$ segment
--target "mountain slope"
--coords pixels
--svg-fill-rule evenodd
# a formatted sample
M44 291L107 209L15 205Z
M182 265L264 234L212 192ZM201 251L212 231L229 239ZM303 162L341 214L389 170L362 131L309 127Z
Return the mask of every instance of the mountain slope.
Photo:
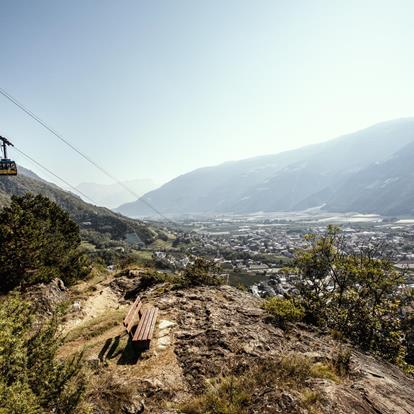
M102 233L109 233L112 238L119 240L125 239L126 235L135 232L139 239L146 244L153 242L158 236L158 230L139 221L124 217L105 208L92 205L83 201L77 196L69 192L64 191L57 186L42 179L28 169L18 166L19 175L15 177L0 177L0 208L8 204L12 195L22 195L28 192L36 194L41 194L49 198L55 202L68 212L72 218L78 223L81 229L93 230Z
M107 184L85 183L81 183L75 188L86 194L90 195L90 197L101 205L111 209L119 206L122 204L133 201L134 197L127 191L118 184ZM133 190L136 194L140 196L156 188L156 183L149 179L138 179L125 182L126 185Z
M352 177L336 190L329 199L326 208L331 210L340 211L354 211L380 213L386 215L414 215L414 171L413 167L414 155L414 141L397 152L389 159L385 161L373 164Z
M259 211L268 211L295 210L313 207L326 203L338 188L360 172L377 162L383 162L414 140L414 118L407 118L377 124L371 127L327 142L273 155L226 163L213 167L202 168L176 178L158 189L145 194L144 198L165 214L206 213L247 213ZM118 207L117 211L130 216L143 216L152 214L144 204L138 200ZM352 207L343 205L344 210Z

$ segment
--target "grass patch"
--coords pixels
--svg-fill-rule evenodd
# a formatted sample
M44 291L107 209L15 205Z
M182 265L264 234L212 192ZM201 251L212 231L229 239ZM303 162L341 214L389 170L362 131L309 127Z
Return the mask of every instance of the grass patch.
M134 264L146 266L154 264L153 263L152 251L144 251L134 250L130 255L130 259Z
M65 342L71 342L80 339L89 340L93 338L101 335L110 329L116 326L120 326L125 315L125 310L115 310L106 312L102 315L99 316L78 326L73 329L66 335Z
M128 382L116 377L113 373L108 370L100 373L92 379L86 398L90 401L94 408L94 412L120 414L125 413L124 407L128 405L133 399L136 394L136 391L132 383Z
M311 375L316 378L321 378L328 379L336 383L340 383L340 379L338 376L335 371L335 369L332 365L325 363L318 362L313 365L311 369Z

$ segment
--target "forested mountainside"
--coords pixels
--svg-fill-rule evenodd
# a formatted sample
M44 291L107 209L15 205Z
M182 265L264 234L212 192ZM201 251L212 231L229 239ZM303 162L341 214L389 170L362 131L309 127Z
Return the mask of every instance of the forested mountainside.
M91 230L96 232L110 234L110 237L116 240L121 240L125 239L126 235L135 232L139 239L145 244L152 243L163 231L154 226L150 226L142 222L125 217L106 208L93 205L83 201L80 197L72 193L63 190L57 186L42 179L31 171L19 166L19 175L16 177L0 177L0 207L4 206L8 204L12 195L23 195L28 192L43 195L55 202L61 207L68 212L74 221L84 230Z
M414 161L414 152L409 150L414 139L414 118L406 118L378 124L363 130L322 143L278 154L225 163L214 167L202 168L176 178L154 191L148 193L142 196L165 214L206 213L248 213L260 211L295 211L325 205L326 210L373 212L384 214L402 215L413 213L414 186L411 179L410 167ZM130 216L143 216L152 214L144 204L138 200L119 207L117 211ZM392 167L393 163L399 165L398 171ZM380 202L369 202L375 200Z

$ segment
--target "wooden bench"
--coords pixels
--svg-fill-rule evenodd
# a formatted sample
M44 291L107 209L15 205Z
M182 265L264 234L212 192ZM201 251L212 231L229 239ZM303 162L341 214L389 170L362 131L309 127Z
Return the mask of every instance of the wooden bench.
M123 322L124 325L128 333L132 339L132 343L144 348L148 348L154 332L158 313L158 308L151 306L144 307L141 300L138 296L137 298L130 308Z

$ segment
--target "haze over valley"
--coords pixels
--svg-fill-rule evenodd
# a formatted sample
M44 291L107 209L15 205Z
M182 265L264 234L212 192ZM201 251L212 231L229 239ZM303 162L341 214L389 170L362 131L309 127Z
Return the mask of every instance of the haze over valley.
M143 197L163 213L177 216L189 214L247 213L306 210L319 207L325 211L373 213L389 216L414 216L414 172L412 168L414 161L414 118L404 118L377 124L371 127L325 142L277 154L224 163L217 166L201 168L175 178L158 189L146 193ZM120 206L116 211L132 217L154 216L154 212L139 200Z
M138 179L129 181L121 183L128 188L121 187L118 183L109 184L85 183L79 184L76 188L82 192L90 196L90 198L100 205L109 208L115 208L121 205L135 200L137 196L141 196L150 191L158 187L157 183L151 179Z

